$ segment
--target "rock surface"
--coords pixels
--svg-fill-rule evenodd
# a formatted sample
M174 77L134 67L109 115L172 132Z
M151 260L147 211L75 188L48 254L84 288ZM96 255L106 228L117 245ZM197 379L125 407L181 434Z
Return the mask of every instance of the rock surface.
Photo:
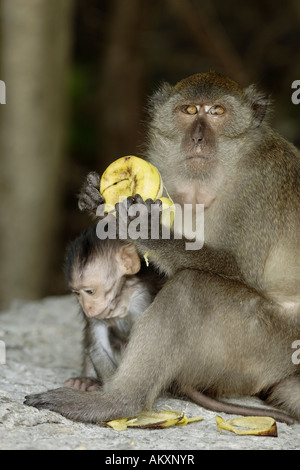
M289 426L277 422L278 438L255 436L239 436L225 431L220 435L215 422L215 413L204 409L188 401L167 397L160 397L155 404L156 410L169 409L185 412L188 417L202 416L205 420L187 425L158 430L129 429L125 431L116 431L93 424L75 423L51 411L37 409L23 405L24 395L34 393L61 386L65 379L80 373L81 350L80 346L82 325L77 312L77 307L73 298L69 296L47 298L34 302L14 302L10 309L0 314L0 344L5 345L6 357L6 364L1 364L0 354L0 450L41 450L48 449L71 450L77 449L126 450L180 450L184 451L202 449L265 449L284 450L300 449L300 423ZM258 407L261 401L251 398L235 401ZM233 416L223 415L225 419Z

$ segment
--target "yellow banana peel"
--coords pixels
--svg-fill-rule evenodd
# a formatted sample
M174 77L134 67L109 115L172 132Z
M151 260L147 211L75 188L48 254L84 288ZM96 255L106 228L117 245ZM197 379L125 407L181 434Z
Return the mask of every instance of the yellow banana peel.
M157 429L170 427L176 425L185 425L192 422L204 420L201 417L191 418L190 419L185 416L183 412L176 412L171 410L169 411L146 411L141 413L135 417L119 419L120 420L115 420L104 423L98 423L107 426L119 431L125 430L129 427L144 428L153 428Z
M120 198L123 200L128 197L138 194L144 199L150 198L155 200L161 197L163 193L163 185L161 177L156 167L141 158L134 156L126 156L118 159L110 164L103 173L100 183L100 192L105 199L106 203L114 205L119 202Z
M163 197L163 182L160 174L156 167L144 160L135 156L131 155L117 159L108 166L101 177L100 186L100 192L105 200L105 204L104 211L114 213L114 207L116 203L120 202L129 197L139 194L143 200L150 199L156 200L158 199L162 201L162 214L161 221L164 226L171 227L173 223L175 214L175 207L173 201L168 197Z
M230 431L236 434L241 435L255 435L277 437L277 427L276 422L273 418L269 417L259 417L253 416L241 417L230 419L226 421L221 417L217 415L216 417L216 421L220 434L224 430ZM245 429L236 429L238 428L247 428Z

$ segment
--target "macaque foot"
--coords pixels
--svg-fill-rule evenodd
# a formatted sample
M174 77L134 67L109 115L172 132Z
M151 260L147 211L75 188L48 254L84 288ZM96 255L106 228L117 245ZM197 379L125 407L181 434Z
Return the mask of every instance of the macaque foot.
M35 407L39 409L48 409L52 411L57 412L70 419L76 420L81 420L81 416L85 410L86 412L88 407L86 402L81 396L87 396L100 392L91 392L87 394L86 392L67 387L56 388L45 392L36 394L28 395L25 398L24 404L26 405ZM81 402L83 406L79 406Z
M114 394L101 391L92 391L88 393L68 387L63 387L55 389L49 390L45 392L26 396L23 404L35 407L39 409L47 409L59 413L67 418L72 420L92 423L96 423L100 421L108 421L112 419L118 419L137 414L140 410L132 401L121 396L119 392Z
M100 192L100 176L95 172L90 172L87 176L84 184L79 195L78 206L81 211L87 211L95 213L99 205L104 203L104 199Z
M70 378L65 381L63 385L65 387L73 388L78 390L90 392L91 391L101 390L101 383L99 380L91 378L85 377L76 377L74 378Z

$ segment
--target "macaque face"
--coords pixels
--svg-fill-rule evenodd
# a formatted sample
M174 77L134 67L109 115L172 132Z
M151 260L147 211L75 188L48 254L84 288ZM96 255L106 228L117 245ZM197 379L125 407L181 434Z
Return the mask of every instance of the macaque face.
M86 316L90 318L94 317L99 319L119 317L123 317L127 315L130 298L130 290L124 288L126 282L126 278L136 274L140 269L141 263L135 247L131 242L111 251L106 254L102 253L101 255L95 253L81 269L77 260L73 260L69 285L71 290L76 296Z
M82 272L75 266L73 269L72 281L70 285L71 290L76 296L86 316L90 318L93 317L100 319L109 318L116 316L122 316L122 314L116 307L118 303L120 290L121 290L121 277L116 274L108 276L108 267L103 263L96 260L88 263Z
M175 121L181 135L181 142L180 146L182 156L184 156L184 162L188 170L192 173L201 173L210 169L216 159L217 143L217 136L222 133L222 129L227 122L229 112L223 103L215 102L217 103L209 102L193 101L191 102L183 102L177 105L175 112Z
M266 108L262 100L254 103L255 96L254 89L244 90L231 81L214 74L197 74L186 81L180 82L173 88L166 84L153 97L151 101L151 115L152 119L149 130L150 142L149 152L151 156L151 161L159 170L164 180L168 182L168 191L172 190L169 183L172 179L178 183L178 174L189 182L202 180L215 174L216 168L225 167L229 164L235 164L236 159L243 149L244 137L261 122ZM168 177L170 171L172 176Z

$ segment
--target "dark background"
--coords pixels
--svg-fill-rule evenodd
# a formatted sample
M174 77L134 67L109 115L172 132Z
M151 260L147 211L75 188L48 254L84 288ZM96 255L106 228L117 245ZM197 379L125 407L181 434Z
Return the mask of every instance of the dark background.
M2 308L8 306L12 299L36 298L66 292L62 270L63 257L66 244L92 222L88 217L77 210L77 194L87 173L93 169L101 173L111 161L127 154L140 154L145 127L147 98L163 80L173 83L190 74L211 70L222 72L246 86L253 82L272 96L274 103L272 122L279 132L300 147L300 107L291 103L291 83L300 78L300 1L255 0L251 1L219 0L1 0L1 60L0 79L6 82L6 104L0 108L0 300Z

